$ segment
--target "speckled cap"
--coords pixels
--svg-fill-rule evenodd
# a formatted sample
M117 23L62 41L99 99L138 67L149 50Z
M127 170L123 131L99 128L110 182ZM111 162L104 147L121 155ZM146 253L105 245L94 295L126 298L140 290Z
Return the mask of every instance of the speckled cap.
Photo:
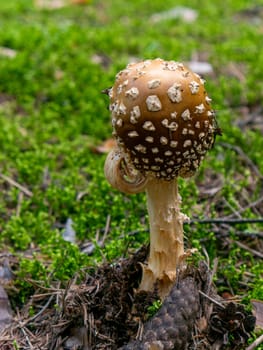
M172 61L165 61L161 59L155 59L130 64L117 74L115 83L109 92L113 131L119 145L126 152L136 168L143 173L150 172L157 177L169 180L178 176L187 177L192 176L199 166L205 154L213 146L215 131L215 116L210 104L211 101L204 88L204 80L180 63Z

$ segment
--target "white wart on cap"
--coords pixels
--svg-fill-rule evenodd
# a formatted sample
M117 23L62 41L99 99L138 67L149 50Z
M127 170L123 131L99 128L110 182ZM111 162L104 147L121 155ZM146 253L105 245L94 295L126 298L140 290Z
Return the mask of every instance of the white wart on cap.
M115 83L109 93L110 99L110 108L112 115L113 132L119 144L129 156L135 167L142 173L153 173L156 177L169 180L178 176L186 177L192 176L199 166L206 152L213 146L215 135L215 116L210 104L210 100L204 88L204 80L181 64L173 61L165 61L161 59L154 59L128 65L125 69L117 74Z

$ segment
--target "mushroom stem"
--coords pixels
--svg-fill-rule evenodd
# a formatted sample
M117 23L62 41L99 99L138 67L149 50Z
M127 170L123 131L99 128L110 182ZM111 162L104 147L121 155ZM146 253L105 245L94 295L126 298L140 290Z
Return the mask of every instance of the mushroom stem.
M150 228L150 252L147 265L143 265L143 274L141 283L139 289L148 291L152 290L157 282L158 291L161 298L163 298L169 293L170 289L175 281L176 275L176 269L184 255L184 246L183 223L187 217L180 212L180 207L181 199L178 191L177 178L171 181L167 181L162 179L150 178L146 186L147 202L149 216Z

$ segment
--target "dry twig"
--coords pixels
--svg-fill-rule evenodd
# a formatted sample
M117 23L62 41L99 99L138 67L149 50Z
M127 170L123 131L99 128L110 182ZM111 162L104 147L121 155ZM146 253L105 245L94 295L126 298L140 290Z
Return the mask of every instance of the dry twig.
M211 297L200 290L199 289L199 293L203 296L209 300L213 303L220 307L222 309L224 309L225 308L223 304L220 303Z
M224 218L204 219L198 219L190 220L189 224L201 223L202 224L231 224L233 225L237 224L256 223L261 223L263 222L263 218L254 218L256 219L245 218L239 219L241 218L235 219L231 219L227 217L222 217ZM186 225L189 222L185 222Z
M11 185L17 188L22 192L29 197L32 197L33 195L33 193L25 187L21 185L17 182L11 178L1 173L0 172L0 177L5 181L9 183Z
M253 208L262 203L263 201L263 196L260 197L260 198L244 207L237 212L240 214L242 214L240 213L247 211L245 210ZM228 219L232 218L235 214L236 213L229 215L224 218Z
M246 250L251 253L251 254L260 258L263 259L263 254L258 251L254 249L252 249L245 244L241 242L237 241L235 241L235 243L236 245L245 250ZM234 241L233 241L229 239L229 242L234 243Z
M250 167L256 175L262 179L263 179L263 175L260 172L258 168L252 161L239 146L228 144L230 143L223 142L218 143L225 148L231 149L235 151Z
M52 294L46 303L37 314L36 314L27 320L25 324L26 324L30 323L36 319L47 309L54 297L54 294Z

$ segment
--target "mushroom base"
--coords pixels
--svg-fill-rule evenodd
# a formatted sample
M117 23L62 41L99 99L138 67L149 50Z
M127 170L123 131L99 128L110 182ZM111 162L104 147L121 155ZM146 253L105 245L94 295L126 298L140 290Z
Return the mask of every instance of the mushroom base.
M180 212L180 207L181 199L178 192L177 178L171 181L167 181L159 179L150 179L146 186L147 202L150 226L150 250L148 263L142 266L143 272L142 280L139 289L147 291L152 290L157 285L159 295L163 299L169 292L175 281L177 268L185 256L184 251L183 223L188 217Z

